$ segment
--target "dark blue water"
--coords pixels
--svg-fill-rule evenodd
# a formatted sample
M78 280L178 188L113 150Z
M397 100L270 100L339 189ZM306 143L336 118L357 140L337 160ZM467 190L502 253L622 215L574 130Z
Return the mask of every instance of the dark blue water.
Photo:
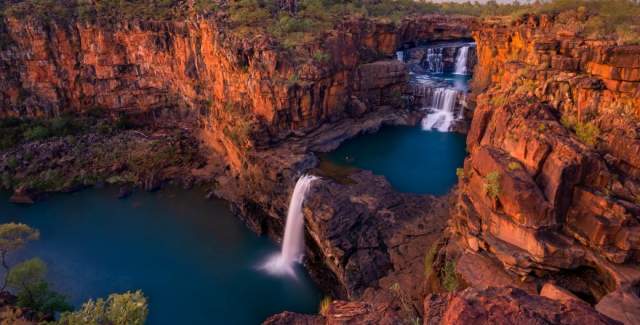
M57 195L33 206L18 206L7 203L8 195L0 193L0 222L17 221L25 223L40 230L42 239L31 244L13 260L40 256L49 266L49 279L59 291L68 295L76 306L90 298L105 297L111 293L140 289L147 295L150 309L148 324L258 324L270 315L286 310L311 313L316 312L321 295L303 271L298 269L298 279L277 278L255 269L263 260L278 250L277 246L266 238L254 235L235 217L230 213L225 202L204 200L202 192L169 189L156 193L137 193L125 200L114 199L117 193L113 188Z
M336 150L328 154L326 158L339 165L357 167L363 169L371 170L374 174L384 175L391 184L399 191L412 193L441 195L446 194L457 181L456 169L462 166L466 153L464 135L452 132L423 131L420 127L392 126L385 126L378 132L357 137L345 142Z

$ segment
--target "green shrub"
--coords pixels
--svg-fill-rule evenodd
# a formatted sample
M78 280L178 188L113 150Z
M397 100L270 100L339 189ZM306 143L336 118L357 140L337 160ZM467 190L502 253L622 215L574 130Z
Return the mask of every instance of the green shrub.
M322 51L315 51L313 55L314 60L321 63L325 63L329 61L331 58L331 56L329 54Z
M300 80L300 78L298 74L296 73L294 73L290 75L287 81L287 83L289 86L293 86L298 84Z
M231 2L229 9L229 17L231 22L237 27L255 27L264 26L272 18L271 14L267 8L265 3L257 0L240 0Z
M544 123L540 123L538 126L538 132L542 133L546 131L546 125Z
M112 294L105 300L100 298L95 301L91 300L83 304L79 311L63 313L56 324L61 325L79 325L83 324L100 325L144 325L148 314L148 308L147 299L140 290L135 292L127 292L123 294Z
M485 180L484 189L486 194L490 197L496 199L501 192L501 188L500 184L501 174L497 171L495 171L490 173L485 176Z
M320 303L319 310L319 314L322 315L326 315L328 309L332 302L332 298L328 296L324 296Z
M240 115L234 122L235 124L226 126L223 131L226 136L239 148L244 146L245 142L249 139L251 127L251 122L247 121Z
M510 162L508 165L508 169L511 171L513 171L521 169L521 167L520 163L516 162Z
M490 102L492 106L501 107L507 104L508 102L508 100L506 96L499 94L494 94L492 98L491 97Z
M456 264L454 260L450 260L446 262L444 267L442 271L442 284L445 289L450 292L456 291L460 286L460 282L458 276L456 272Z
M600 132L599 128L595 124L591 123L577 123L575 126L576 135L580 141L584 143L589 146L595 146L597 142Z
M459 179L461 179L465 177L465 173L463 168L456 168L456 174Z
M56 312L68 311L72 308L66 301L65 297L51 290L45 280L47 268L44 262L38 258L34 258L26 261L14 266L10 271L7 277L7 284L16 291L17 301L18 306L31 309L44 316L48 315L52 315Z
M44 126L40 125L36 125L36 126L30 128L25 131L23 135L25 139L29 141L45 139L51 135L49 129Z

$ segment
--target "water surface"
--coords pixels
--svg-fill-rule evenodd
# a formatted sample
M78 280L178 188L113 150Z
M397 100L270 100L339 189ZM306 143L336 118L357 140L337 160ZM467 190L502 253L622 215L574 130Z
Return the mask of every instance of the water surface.
M255 236L231 213L224 201L206 201L200 191L192 190L167 189L156 193L137 193L125 200L116 199L116 189L93 189L71 194L59 194L32 206L19 206L8 203L7 193L0 193L0 222L20 221L40 230L42 238L11 258L15 260L39 256L49 265L49 280L77 306L89 298L104 297L111 293L142 289L148 297L150 312L147 324L258 324L270 315L286 310L309 313L317 312L320 294L301 268L296 269L298 280L268 275L257 269L264 260L280 249L267 238Z
M384 175L391 184L399 191L412 193L441 195L446 194L457 181L456 169L462 166L466 153L464 135L452 132L423 131L420 127L396 126L385 126L375 133L358 136L345 142L336 150L326 155L325 159L342 166L351 166L369 170L378 175Z

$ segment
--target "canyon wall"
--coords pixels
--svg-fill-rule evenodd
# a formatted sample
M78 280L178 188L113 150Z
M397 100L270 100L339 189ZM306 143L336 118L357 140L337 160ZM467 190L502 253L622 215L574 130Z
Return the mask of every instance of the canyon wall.
M635 297L630 305L637 306L637 285L640 275L635 266L640 262L640 138L640 46L617 46L612 42L583 39L568 25L547 16L531 16L512 23L486 23L473 33L478 45L479 64L474 75L474 86L479 94L467 143L470 157L466 159L459 184L457 206L452 221L453 228L472 251L490 253L508 269L522 276L543 278L583 268L593 268L599 276L592 276L592 287L604 287L605 293L615 290L620 297ZM604 293L589 292L597 302Z
M312 129L325 122L338 119L350 110L361 112L363 103L377 106L397 97L398 89L385 89L383 93L374 91L381 81L368 75L380 73L376 67L358 68L361 64L392 57L397 47L406 42L465 37L470 37L470 19L451 20L440 16L426 16L413 20L406 20L401 25L363 19L348 20L324 35L322 44L309 45L296 50L295 54L283 49L272 39L262 36L240 38L233 35L224 24L213 18L194 18L189 20L164 22L132 21L109 25L45 22L27 18L21 20L6 18L2 29L3 43L0 59L0 116L40 116L49 117L70 111L85 111L93 108L137 112L168 108L208 115L205 119L242 118L251 123L250 130L256 134L250 139L263 143L286 137L293 131ZM216 127L216 121L205 121Z

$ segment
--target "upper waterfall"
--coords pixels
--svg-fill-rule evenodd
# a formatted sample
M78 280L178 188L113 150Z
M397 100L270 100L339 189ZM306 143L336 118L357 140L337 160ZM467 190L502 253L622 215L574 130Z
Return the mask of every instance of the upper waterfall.
M467 73L467 59L469 50L469 46L462 46L458 51L458 53L456 59L455 72L453 73L460 75L466 75Z
M415 105L425 110L426 114L421 124L423 130L431 130L446 132L456 128L458 122L464 120L464 106L471 70L475 64L475 43L463 41L461 42L440 42L401 50L396 53L396 58L406 63L410 70L411 79L410 85Z
M304 252L304 217L302 207L307 194L311 187L313 181L319 178L315 176L309 175L303 175L297 181L293 191L289 205L281 252L268 260L264 267L268 272L276 274L285 274L294 275L293 267L295 263L301 263Z
M443 48L428 48L427 51L425 68L431 73L439 74L444 72L443 52Z

